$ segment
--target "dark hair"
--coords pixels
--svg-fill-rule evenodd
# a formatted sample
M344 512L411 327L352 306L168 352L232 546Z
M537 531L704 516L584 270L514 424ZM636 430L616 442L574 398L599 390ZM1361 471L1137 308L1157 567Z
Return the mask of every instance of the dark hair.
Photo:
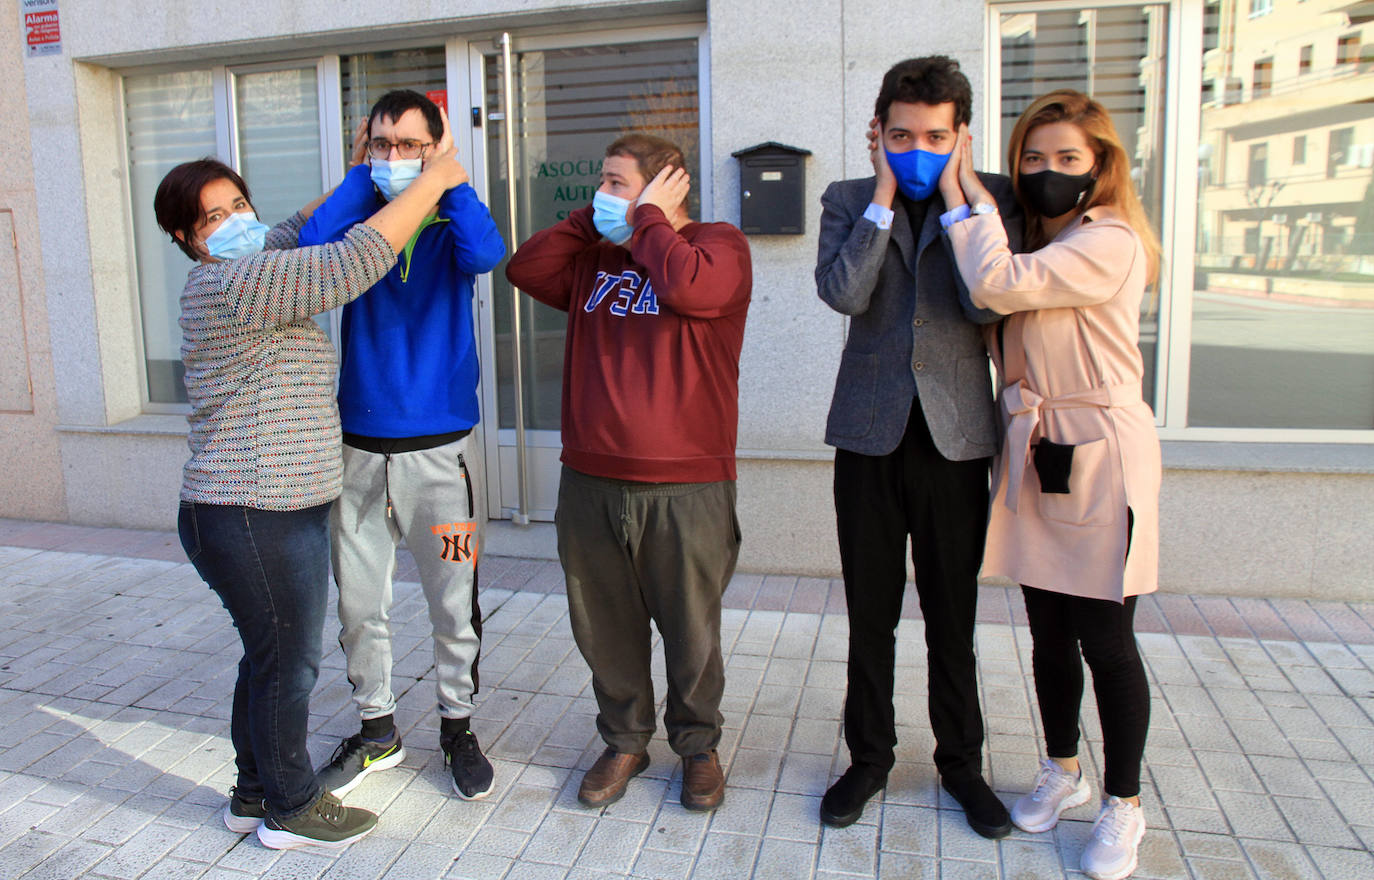
M659 137L640 133L630 133L617 139L607 147L605 153L605 157L620 156L634 158L646 185L666 166L677 168L685 168L685 160L683 152L675 143Z
M892 66L884 76L875 105L875 116L886 125L890 105L894 102L932 104L954 103L954 126L971 122L972 97L970 84L956 60L942 55L933 55L904 60Z
M368 121L368 132L370 138L374 121L380 118L396 122L409 110L416 109L420 111L431 136L436 142L442 137L443 125L438 106L427 97L413 90L405 89L391 91L382 96L371 109Z
M195 238L195 228L204 217L201 202L201 192L206 185L218 179L227 179L237 187L251 206L252 202L248 186L240 175L221 161L208 157L178 165L166 174L158 186L154 199L154 209L158 225L189 258L197 261L201 258L192 245Z

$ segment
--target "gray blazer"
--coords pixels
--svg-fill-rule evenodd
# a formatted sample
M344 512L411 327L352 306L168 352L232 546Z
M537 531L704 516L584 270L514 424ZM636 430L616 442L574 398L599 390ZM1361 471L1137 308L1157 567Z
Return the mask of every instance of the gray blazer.
M950 461L992 456L997 450L997 427L987 353L980 325L995 322L1001 316L973 307L959 275L938 218L946 210L938 193L933 197L921 229L913 231L900 198L895 202L892 229L884 231L863 216L875 190L875 177L834 182L824 192L816 279L819 296L834 309L852 318L836 381L824 439L827 444L865 455L886 455L897 448L904 433L913 399L918 397L937 450ZM1002 175L978 174L997 201L1014 251L1021 247L1022 223L1009 180Z

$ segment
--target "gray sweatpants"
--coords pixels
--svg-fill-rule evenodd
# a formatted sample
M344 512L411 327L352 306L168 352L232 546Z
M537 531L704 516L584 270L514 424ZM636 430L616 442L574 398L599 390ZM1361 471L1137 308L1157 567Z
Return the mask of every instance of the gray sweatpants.
M593 673L593 689L598 702L597 728L607 745L619 752L644 753L654 732L656 711L650 671L650 619L657 625L665 649L667 698L664 720L671 749L682 757L708 751L719 743L724 675L720 641L721 599L734 570L740 545L734 481L703 483L634 483L586 475L563 467L556 518L559 557L565 572L571 625L576 643Z
M393 714L396 702L391 687L392 653L388 620L393 599L392 580L396 565L396 548L403 538L416 561L432 624L439 715L448 718L466 718L472 714L481 633L477 594L477 563L485 512L480 451L472 434L461 440L430 449L386 455L343 446L343 490L331 513L332 562L339 593L340 642L346 654L347 674L363 719Z

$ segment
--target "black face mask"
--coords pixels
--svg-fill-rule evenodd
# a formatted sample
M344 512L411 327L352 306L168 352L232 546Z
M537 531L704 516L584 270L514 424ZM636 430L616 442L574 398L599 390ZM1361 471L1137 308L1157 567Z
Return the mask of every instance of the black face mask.
M1069 175L1050 170L1019 176L1021 193L1032 209L1042 216L1055 219L1073 210L1078 204L1082 195L1093 182L1093 174Z

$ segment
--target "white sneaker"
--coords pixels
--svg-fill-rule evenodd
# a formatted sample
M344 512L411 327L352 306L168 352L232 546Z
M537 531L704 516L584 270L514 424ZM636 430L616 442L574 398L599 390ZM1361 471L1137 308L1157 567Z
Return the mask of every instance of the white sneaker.
M1090 797L1090 789L1080 770L1075 774L1067 772L1054 759L1046 758L1042 762L1033 790L1016 801L1011 810L1012 823L1024 831L1034 833L1044 832L1054 827L1063 811L1086 803Z
M1146 829L1142 808L1112 795L1104 801L1098 818L1093 826L1091 838L1081 857L1081 870L1095 880L1122 880L1130 875L1137 866L1138 847Z

